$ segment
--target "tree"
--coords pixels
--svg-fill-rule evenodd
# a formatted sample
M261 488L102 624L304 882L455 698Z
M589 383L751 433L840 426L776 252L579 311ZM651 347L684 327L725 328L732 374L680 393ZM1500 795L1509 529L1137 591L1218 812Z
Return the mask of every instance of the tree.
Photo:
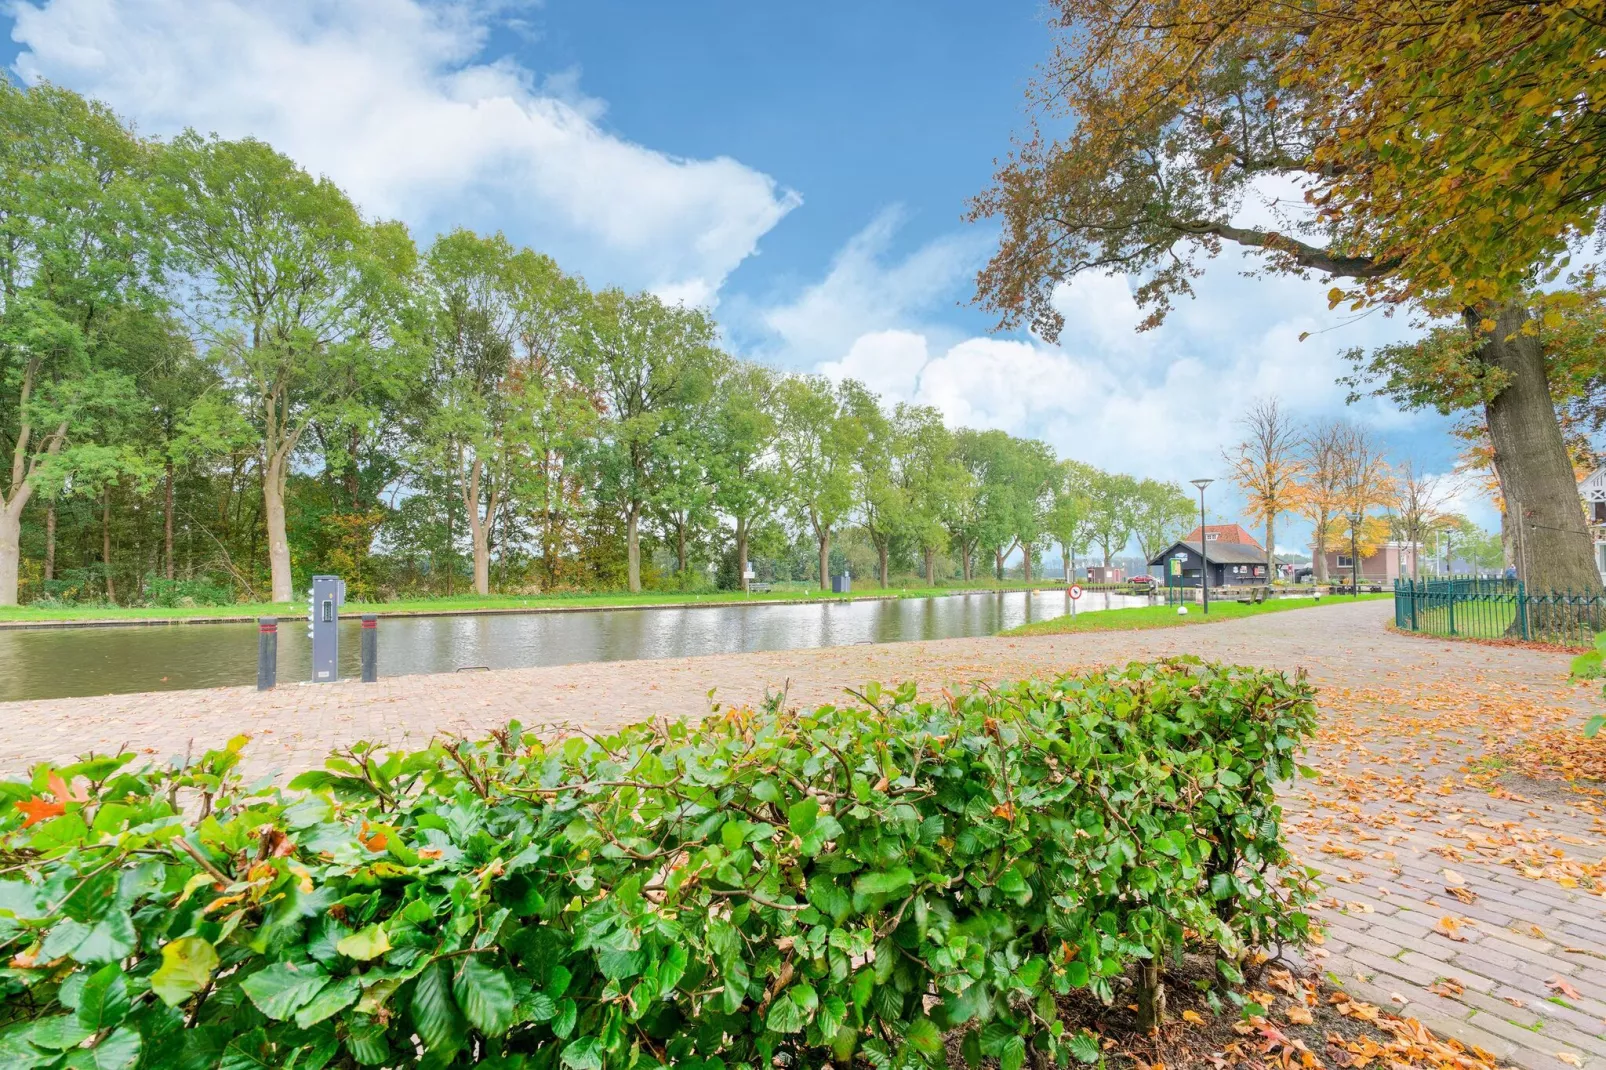
M485 238L463 229L437 237L424 258L433 308L431 391L433 406L422 432L431 465L450 472L469 524L475 591L488 594L491 530L521 474L537 463L538 435L547 379L536 359L552 360L562 341L545 328L555 311L572 307L574 288L550 258L511 245L501 233Z
M76 446L95 447L97 426L121 414L134 396L132 380L107 354L103 330L111 313L129 302L148 301L161 246L152 236L145 193L149 151L105 107L49 85L23 90L0 78L0 449L0 606L17 604L22 514L42 480L60 486L77 464L65 455Z
M1504 381L1482 406L1495 450L1535 533L1534 584L1575 590L1600 587L1589 539L1570 521L1575 495L1530 307L1532 284L1550 269L1546 259L1594 226L1606 186L1571 169L1594 162L1601 145L1592 111L1575 103L1602 75L1567 68L1593 41L1590 19L1445 0L1408 11L1388 1L1292 7L1256 0L1225 5L1185 0L1113 5L1103 0L1056 0L1064 43L1033 90L1039 125L1000 169L993 189L975 202L973 216L1003 218L1004 243L979 278L979 296L1009 325L1026 320L1052 340L1062 324L1051 297L1056 286L1087 270L1139 275L1138 299L1154 310L1143 326L1157 324L1200 269L1196 261L1231 243L1260 253L1271 269L1328 278L1330 302L1402 304L1459 318L1478 362ZM1245 198L1271 178L1303 185L1314 211L1263 228L1234 221ZM1527 223L1531 210L1573 197L1549 222ZM1504 56L1533 57L1539 70L1511 70ZM1070 131L1058 139L1042 132L1050 123Z
M889 586L889 554L892 541L904 534L910 524L911 504L906 481L902 478L910 442L900 433L901 429L880 406L879 399L860 384L848 379L840 387L845 410L860 429L859 448L854 459L855 498L863 529L876 553L879 583L882 588Z
M1413 460L1407 459L1395 469L1391 505L1399 536L1412 550L1411 579L1420 579L1420 558L1430 532L1444 523L1447 518L1444 508L1455 490L1447 481L1425 474Z
M627 580L630 592L641 591L640 522L645 511L658 500L660 465L672 445L678 410L686 408L710 395L717 357L714 322L705 311L667 305L651 294L629 295L615 288L597 294L588 307L581 343L587 381L594 382L606 408L601 437L594 445L593 461L600 481L599 494L616 505L626 524Z
M1225 455L1233 481L1245 495L1249 517L1264 523L1267 576L1275 576L1275 524L1277 516L1291 511L1298 505L1304 471L1300 448L1302 434L1276 397L1256 402L1240 421L1246 432L1246 438Z
M1145 561L1151 560L1182 536L1193 524L1194 502L1178 483L1145 479L1137 482L1132 499L1132 530L1138 539Z
M1344 441L1349 432L1344 421L1331 420L1317 424L1303 436L1301 462L1302 476L1297 495L1296 510L1312 523L1314 571L1316 582L1327 582L1326 556L1334 519L1343 509L1341 490Z
M1113 555L1123 550L1132 536L1137 508L1138 484L1130 475L1099 473L1092 485L1089 523L1093 541L1101 548L1103 567L1110 568Z
M261 481L274 602L291 601L293 585L285 516L285 489L295 452L312 422L351 403L369 377L392 372L382 357L417 254L400 224L366 224L349 198L328 179L314 179L287 157L256 140L226 141L186 133L171 143L163 163L174 235L190 285L187 304L205 339L237 385L240 403L258 429L261 447Z
M962 478L963 493L955 498L943 520L950 544L959 554L962 580L968 584L973 578L976 553L981 543L988 517L988 498L984 492L987 473L988 441L984 433L961 428L955 434L955 462Z
M1094 486L1104 475L1091 466L1072 460L1065 460L1060 462L1051 505L1045 519L1045 529L1060 546L1064 581L1068 584L1072 583L1076 556L1085 551L1093 536L1092 519Z
M895 432L901 445L895 477L906 504L902 534L921 551L926 584L936 585L936 558L949 544L948 520L968 509L973 490L967 470L960 461L956 436L944 426L939 412L935 408L898 403L893 416Z
M1337 524L1344 540L1364 558L1375 552L1389 536L1389 525L1381 519L1369 515L1373 509L1387 507L1393 496L1393 477L1385 458L1368 430L1358 424L1341 424L1335 440ZM1352 561L1352 580L1360 576L1360 560Z
M1053 504L1055 484L1059 473L1056 459L1051 448L1040 440L1016 439L1012 442L1010 480L1016 492L1014 505L1012 533L1023 554L1023 581L1029 585L1033 579L1033 557L1046 535L1046 516Z
M811 534L817 547L820 589L828 591L831 537L854 508L854 464L866 433L844 402L843 392L818 375L784 379L777 392L778 414L777 453L791 507L798 524Z
M776 454L777 422L777 394L781 386L780 375L761 365L739 361L728 364L716 390L710 426L709 478L713 489L713 504L733 525L737 583L746 590L750 543L756 529L761 528L785 494Z

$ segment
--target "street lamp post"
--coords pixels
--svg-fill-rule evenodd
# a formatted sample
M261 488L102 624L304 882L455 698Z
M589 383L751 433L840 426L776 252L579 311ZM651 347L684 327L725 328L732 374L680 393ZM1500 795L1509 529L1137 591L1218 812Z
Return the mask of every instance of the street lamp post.
M1351 524L1352 546L1352 596L1358 600L1359 586L1360 560L1358 554L1358 528L1363 519L1362 513L1353 512L1348 516Z
M1204 495L1205 488L1212 483L1213 479L1204 478L1190 481L1199 491L1200 506L1201 566L1201 579L1203 614L1208 615L1209 607L1208 584L1208 564L1206 522Z

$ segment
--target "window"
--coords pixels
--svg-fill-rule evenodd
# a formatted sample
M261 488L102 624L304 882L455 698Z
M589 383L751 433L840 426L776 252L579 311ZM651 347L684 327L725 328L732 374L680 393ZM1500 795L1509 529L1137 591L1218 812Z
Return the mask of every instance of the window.
M1219 537L1219 533L1215 532L1207 532L1205 536L1205 541L1218 541Z
M1336 560L1336 566L1340 568L1348 568L1352 567L1352 561L1349 555L1339 554Z

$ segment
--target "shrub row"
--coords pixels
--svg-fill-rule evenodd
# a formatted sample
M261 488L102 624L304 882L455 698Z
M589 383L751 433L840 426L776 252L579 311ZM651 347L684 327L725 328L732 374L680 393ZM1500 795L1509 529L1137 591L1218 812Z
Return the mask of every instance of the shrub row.
M699 725L658 723L549 743L515 725L480 742L444 741L408 754L355 746L280 790L236 776L243 738L184 767L131 772L131 754L35 770L30 782L0 784L0 946L0 1064L9 1068L512 1067L543 1068L845 1066L857 1059L878 1067L943 1065L944 1034L961 1030L967 1056L997 1058L1006 1070L1091 1053L1057 1021L1055 996L1083 988L1109 1001L1126 970L1153 981L1161 957L1191 944L1217 952L1228 975L1247 949L1304 938L1308 873L1286 863L1273 784L1296 774L1296 756L1315 725L1311 690L1303 679L1181 660L930 699L868 687L853 706L719 711Z

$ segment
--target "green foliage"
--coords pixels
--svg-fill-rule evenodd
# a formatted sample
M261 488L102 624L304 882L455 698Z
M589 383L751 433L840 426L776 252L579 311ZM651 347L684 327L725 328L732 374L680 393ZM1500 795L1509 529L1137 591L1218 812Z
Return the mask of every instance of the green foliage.
M1594 643L1595 649L1576 657L1571 664L1571 675L1574 679L1587 680L1597 679L1606 674L1603 662L1606 658L1606 632L1596 634ZM1606 715L1594 715L1586 722L1584 733L1587 738L1595 738L1606 726ZM1606 687L1603 687L1603 697L1606 697Z
M879 1067L942 1065L942 1034L963 1030L966 1049L1019 1068L1028 1051L1086 1059L1098 1053L1056 1019L1053 996L1083 988L1108 1001L1123 969L1192 944L1222 955L1224 973L1251 947L1303 939L1308 876L1284 852L1274 784L1295 775L1297 754L1315 727L1311 688L1301 679L1184 659L927 701L869 686L862 707L717 712L702 724L641 724L611 735L546 742L514 725L481 743L441 742L416 753L384 753L360 744L281 789L245 785L234 773L243 739L187 767L131 773L132 754L34 770L29 781L0 783L0 944L11 961L0 973L0 1051L7 1067L240 1068L264 1066L701 1067L847 1063L856 1053Z

